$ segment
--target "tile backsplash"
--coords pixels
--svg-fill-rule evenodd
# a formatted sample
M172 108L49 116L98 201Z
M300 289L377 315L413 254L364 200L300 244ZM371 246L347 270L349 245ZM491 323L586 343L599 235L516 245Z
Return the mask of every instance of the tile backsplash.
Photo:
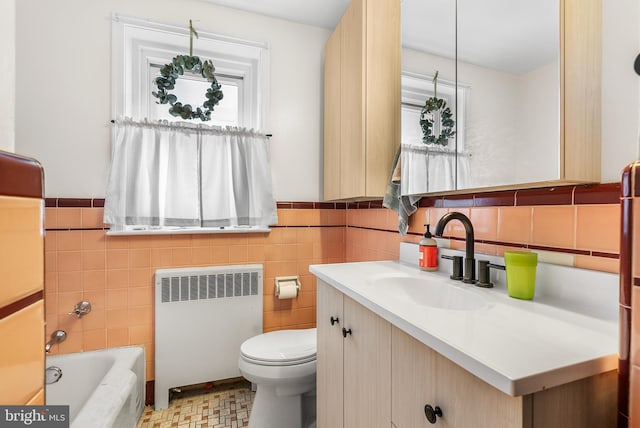
M154 273L156 269L200 266L260 263L264 268L263 331L315 326L315 277L308 272L309 264L344 262L345 258L345 210L331 206L294 208L288 203L278 210L280 224L267 233L227 234L106 236L106 227L102 222L102 207L78 206L80 200L75 200L74 206L56 206L49 200L46 210L45 263L45 291L47 334L57 329L64 329L69 333L67 341L53 347L53 353L66 353L134 344L145 345L147 362L147 379L154 379L153 327ZM299 274L302 285L299 297L293 300L280 300L274 297L274 277ZM91 314L79 320L67 314L79 300L89 300L93 307Z
M426 223L434 225L442 215L451 210L462 211L472 219L476 233L476 252L497 255L510 248L529 248L562 256L576 267L618 273L620 215L619 200L620 186L607 184L595 186L574 186L528 191L524 194L514 191L423 199L417 212L411 218L409 232L404 238L397 231L397 216L378 201L352 203L278 202L279 224L268 233L248 234L223 234L108 236L102 220L103 199L46 199L45 291L47 334L61 327L70 333L66 342L54 346L55 354L134 344L146 345L147 353L147 380L153 379L153 276L156 268L164 268L259 263L264 265L263 323L265 331L315 326L315 277L308 272L309 264L398 259L400 242L419 242ZM302 282L302 294L295 300L281 301L274 297L274 277L299 274ZM444 232L453 248L464 248L464 230L452 221ZM79 320L66 314L82 299L92 301L92 314Z

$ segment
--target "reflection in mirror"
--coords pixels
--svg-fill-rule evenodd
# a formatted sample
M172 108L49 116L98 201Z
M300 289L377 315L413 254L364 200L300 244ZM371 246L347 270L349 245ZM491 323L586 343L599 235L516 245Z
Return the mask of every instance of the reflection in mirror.
M456 99L456 85L454 81L444 80L438 77L437 82L437 94L435 93L434 76L407 72L403 72L402 77L401 131L402 139L402 160L401 193L407 195L454 190L456 187L456 177L458 187L469 174L468 154L464 149L464 137L455 135L445 140L447 145L424 142L424 132L421 126L421 118L428 119L433 123L433 135L439 135L442 130L437 129L443 122L434 114L429 115L425 113L425 100L435 97L444 101L453 114L454 129L464 130L464 102L465 88L458 88L459 94Z
M434 74L438 73L437 97L444 100L453 114L452 118L457 126L463 117L456 95L455 32L455 1L447 0L405 0L402 4L402 87L401 122L402 166L401 193L406 195L455 190L458 172L457 152L463 150L462 146L457 145L457 134L448 139L446 145L423 143L423 132L420 122L427 99L434 96ZM440 121L436 120L434 124L436 129Z
M490 0L479 2L472 0L457 0L457 45L458 83L469 86L468 111L465 133L465 145L472 154L466 187L458 185L458 189L483 187L552 180L560 178L560 131L559 0L545 0L532 2L523 0Z
M455 136L444 150L455 153L457 161L453 164L442 157L435 163L435 156L428 153L439 148L422 145L422 172L410 165L403 188L405 194L424 193L555 180L560 177L560 55L559 0L542 0L537 2L506 0L457 0L457 16L455 0L404 0L402 12L403 61L403 110L402 117L403 169L411 156L408 146L413 140L412 151L418 151L415 141L422 131L416 122L416 104L422 105L432 89L431 77L439 69L440 82L455 83L457 94L454 102L447 101L454 114L457 127ZM416 87L422 87L422 102L416 102Z

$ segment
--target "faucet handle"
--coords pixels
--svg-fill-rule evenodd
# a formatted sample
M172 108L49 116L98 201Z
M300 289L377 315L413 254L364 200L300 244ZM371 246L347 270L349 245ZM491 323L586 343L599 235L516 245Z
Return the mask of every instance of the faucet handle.
M494 284L490 282L490 268L505 270L505 266L490 263L488 260L478 260L478 280L475 285L479 287L488 288L492 288Z
M73 311L68 313L69 316L75 316L79 319L83 316L91 312L91 306L90 302L86 301L82 301L74 305L74 309Z
M457 256L441 255L441 258L451 260L453 261L453 271L451 276L450 274L450 278L454 280L463 280L463 271L462 256Z

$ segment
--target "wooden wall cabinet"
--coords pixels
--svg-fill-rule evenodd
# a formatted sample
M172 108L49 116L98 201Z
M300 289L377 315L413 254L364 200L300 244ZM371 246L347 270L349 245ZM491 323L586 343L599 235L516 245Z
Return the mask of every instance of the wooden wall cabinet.
M362 306L325 283L318 281L317 292L317 329L318 333L317 354L317 427L322 428L389 428L391 423L391 325L387 322Z
M401 71L400 10L400 0L352 0L325 47L324 150L324 200L331 200L380 198L385 194L395 152L400 143L400 75Z

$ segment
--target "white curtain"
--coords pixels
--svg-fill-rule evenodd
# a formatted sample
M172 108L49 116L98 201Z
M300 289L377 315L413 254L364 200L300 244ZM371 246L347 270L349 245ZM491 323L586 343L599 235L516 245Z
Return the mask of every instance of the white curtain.
M265 135L246 129L231 127L222 128L184 123L152 122L148 121L138 122L124 118L115 122L115 135L111 167L107 187L104 214L104 222L113 225L182 226L208 227L215 226L265 226L277 223L276 203L272 191L268 139Z
M468 154L460 152L456 155L456 151L445 148L433 147L422 144L403 144L401 152L402 175L401 180L401 195L421 194L430 192L454 190L465 187L469 171ZM457 184L456 188L456 170L457 172Z

